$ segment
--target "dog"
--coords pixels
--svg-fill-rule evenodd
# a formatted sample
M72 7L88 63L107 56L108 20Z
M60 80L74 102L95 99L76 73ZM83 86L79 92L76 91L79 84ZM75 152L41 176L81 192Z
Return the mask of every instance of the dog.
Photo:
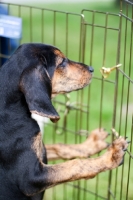
M62 94L81 89L88 85L91 81L93 73L93 68L84 64L70 60L57 48L51 45L30 43L21 45L2 67L0 69L0 200L41 200L46 189L59 184L70 181L93 178L99 173L107 170L111 170L119 166L123 161L124 153L129 143L122 137L117 138L102 156L95 158L88 158L88 156L98 152L107 147L107 143L103 140L107 137L107 132L103 129L97 129L93 131L85 142L81 144L69 145L61 144L49 145L43 146L40 129L36 121L31 116L32 112L41 116L48 117L52 122L56 122L60 119L59 115L51 103L51 99L58 94ZM48 155L48 159L59 159L57 158L68 159L65 162L53 165L48 165L47 162L46 150Z

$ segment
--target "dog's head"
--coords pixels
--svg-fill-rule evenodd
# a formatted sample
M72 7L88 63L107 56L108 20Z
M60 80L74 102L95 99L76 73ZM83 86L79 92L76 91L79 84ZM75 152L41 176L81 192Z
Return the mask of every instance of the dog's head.
M59 116L55 109L52 105L51 98L58 94L71 92L72 91L78 90L84 87L90 83L92 76L93 68L84 64L77 62L72 61L67 58L60 50L55 47L49 45L35 44L24 45L26 57L28 56L29 63L22 73L20 83L20 89L24 94L30 111L37 114L48 117L55 123L59 118Z

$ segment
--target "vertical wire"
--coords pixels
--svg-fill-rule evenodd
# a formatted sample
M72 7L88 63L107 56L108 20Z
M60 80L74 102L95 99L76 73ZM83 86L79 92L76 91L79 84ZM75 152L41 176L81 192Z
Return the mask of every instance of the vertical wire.
M66 145L67 143L67 133L66 129L67 125L67 114L66 117L65 116L63 125L64 133L64 141ZM65 198L62 199L66 200L65 199L67 200L67 184L64 184L64 194ZM67 100L66 98L65 103ZM65 97L67 98L66 95Z
M32 7L28 8L30 9L30 42L32 42Z
M76 132L75 137L75 145L78 141L77 135L78 129L79 122L78 124L79 120L79 110L78 109L74 112L76 112L76 116L75 119L76 117L75 122L75 134ZM74 185L74 181L73 183L73 199L77 199L76 194L77 190L75 190ZM78 104L79 100L79 92L78 90L76 97L76 101Z
M129 186L130 177L131 167L131 159L132 159L130 155L129 160L128 167L129 165L128 174L127 182L126 195L126 200L128 200L128 196ZM133 116L132 114L132 118L131 131L131 139L130 152L132 151L133 137Z
M128 122L128 115L129 107L128 108L129 104L130 88L130 81L128 81L127 94L126 110L126 114L125 127L125 135L124 136L126 137L127 128L128 124L127 126ZM132 34L133 24L131 24L131 34L130 49L130 54L129 59L130 57L129 62L129 72L128 73L130 74L128 74L130 78L131 74L131 66L132 52ZM122 175L124 174L124 166L125 166L123 163L122 172L123 172ZM121 185L123 186L123 175L122 178L122 183L121 181L122 184ZM121 199L122 197L122 189L121 191Z
M44 40L44 20L43 22L44 16L44 10L42 9L41 17L42 27L41 36L42 34L41 38L42 44Z
M116 120L116 114L117 106L118 90L118 86L119 80L118 82L119 74L118 70L117 69L115 79L115 83L114 98L114 103L113 116L112 123L112 127L115 128ZM118 51L117 52L117 57L116 62L118 65L120 58L120 47L121 31L121 21L120 19L119 28L118 43L118 48L117 46ZM110 200L110 193L111 195L110 190L112 182L112 171L110 171L109 174L109 178L108 193L108 200ZM114 137L112 134L112 141ZM117 175L117 172L116 173Z
M129 165L128 172L127 184L126 193L126 200L128 200L128 195L129 187L130 175L131 161L131 155L129 158L129 162L128 167ZM131 65L132 51L132 40L133 26L133 22L131 22L131 39L130 54L130 64L129 62L130 68L130 75L131 73ZM132 147L133 135L133 116L132 114L132 118L131 131L131 139L130 152L132 151ZM133 18L133 5L132 7L132 20Z
M19 5L18 10L18 16L21 17L21 5ZM21 43L21 39L19 39L19 46Z
M91 86L90 84L87 91L87 100L88 104L87 109L87 132L90 128L90 124L89 126L90 122L90 115L89 110L90 100ZM90 56L90 60L89 62L91 66L92 64L92 59L93 45L94 28L94 26L92 26L91 33L91 38L90 36L91 40L91 44L90 47L91 51L90 49L91 54ZM85 60L85 56L86 42L87 29L87 25L85 23L84 30L84 56L83 60ZM84 188L87 188L87 181L84 181ZM86 195L87 195L85 191L84 192L84 200L86 200ZM92 25L94 24L94 12L93 14Z
M53 45L55 45L56 35L56 11L53 11ZM54 129L53 130L53 144L57 143L56 142L56 133L55 135L58 125L58 123L56 123L54 127L56 128ZM57 189L55 186L53 189L53 200L56 200Z
M104 84L103 78L102 76L101 85L101 92L100 105L100 109L99 113L100 111L99 122L99 128L101 128L102 124L102 114L103 102L103 98ZM106 51L106 47L107 35L107 28L108 18L108 14L106 14L105 23L105 29L104 38L104 42L103 57L103 67L105 64ZM96 193L97 195L98 194L98 190L99 180L99 176L97 176L96 179ZM98 196L96 195L95 198L95 200L97 200Z
M84 102L84 99L83 99L83 93L84 93L84 90L82 90L79 93L80 94L80 112L79 115L80 115L79 130L82 128L82 115L83 113L82 113L81 106L82 106L82 102ZM80 200L80 194L82 194L80 193L81 192L80 189L77 190L77 200ZM81 181L78 181L78 188L80 188L81 185ZM84 60L84 54L82 55L83 57L82 57L82 60ZM81 135L79 141L81 143ZM85 38L84 38L85 39ZM85 40L84 41L85 41ZM85 47L85 46L84 46Z
M84 24L84 28L83 41L83 45L82 49L83 47L82 52L83 50L82 57L82 61L84 64L85 60L85 56L86 42L86 36L87 28L86 24Z
M90 50L91 48L90 55L90 65L92 65L92 58L93 52L94 38L94 27L95 17L95 13L93 10L92 15L92 24L91 35L91 39ZM90 106L91 98L90 100L91 88L91 84L88 89L88 100ZM90 121L90 113L88 113L88 130L90 127L90 123L89 125ZM96 178L96 182L98 177L98 175Z
M53 44L55 47L56 43L56 11L54 11L53 14Z
M82 113L83 115L81 108L80 106L80 113L80 115L79 113L80 117L79 130L81 130L82 126L82 118L83 120ZM83 93L84 93L82 89L80 92L81 93L80 98L80 105L81 107L82 106L82 102L84 102ZM80 200L80 191L81 193L80 189L78 189L77 196L78 194L77 199L78 200ZM78 184L78 188L80 188L81 184L81 182L79 179ZM81 144L81 135L79 141Z
M94 29L95 15L95 11L93 11L92 21L92 25L91 36L91 45L89 46L91 46L90 50L91 48L90 55L90 64L92 64L92 60L93 48L94 34Z
M83 45L84 47L83 43L84 45L83 41L85 41L83 39L84 33L85 21L84 16L85 15L81 14L80 23L80 38L79 45L80 43L79 48L79 61L81 62L85 62L83 61L84 55L84 50Z
M130 82L129 80L127 90L127 95L126 110L125 125L124 137L125 135L126 137L127 126L128 112L128 108L129 96ZM123 182L124 170L124 166L125 166L123 162L122 170L121 185L120 196L120 200L122 200L123 194L122 195L123 191L122 189L123 187ZM128 4L127 6L127 17L128 15ZM129 70L129 78L130 76L130 68ZM130 62L131 60L131 55L130 56ZM132 41L132 36L131 39ZM129 52L131 53L131 51ZM126 33L127 35L127 32ZM131 49L131 46L130 47Z
M118 41L118 47L117 58L116 63L119 63L120 57L120 55L121 51L120 53L121 45L121 40L122 26L122 19L121 12L120 10L119 21L119 26ZM117 190L118 184L118 167L116 170L115 180L114 189L114 196L116 197ZM120 130L121 124L119 121L119 132L120 134ZM121 111L122 113L122 103L121 106L120 112L122 115ZM120 118L121 120L121 116L120 114Z
M90 98L90 90L88 87L87 94L87 100L88 104L87 109L87 114L86 119L87 117L86 124L87 122L86 126L87 132L89 129L89 112ZM85 30L84 28L85 33L84 35L86 40L87 31L87 27L85 24ZM87 194L85 190L84 189L83 199L86 200L86 196ZM84 180L84 188L87 188L87 182L88 181ZM84 53L85 51L86 45L84 45ZM84 55L84 59L82 60L85 60L85 53ZM87 136L88 138L88 135Z
M128 31L127 26L127 20L126 18L125 27L125 33L123 34L125 34L123 47L124 49L123 55L124 53L123 58L123 71L125 71L126 59L127 44L127 29ZM122 89L121 96L122 98L121 99L120 114L119 130L119 133L121 133L122 121L122 108L124 100L124 91L125 79L123 75L122 80Z
M99 119L99 128L103 127L102 126L102 116L103 102L104 85L104 81L102 76L101 85L101 92L100 105L100 109L99 114L100 112ZM106 13L105 24L104 40L103 57L103 66L105 66L106 51L107 34L107 30L108 18L108 13ZM99 176L97 176L96 179L96 194L97 194L98 194L99 179ZM98 196L97 195L95 196L95 200L97 200Z
M69 24L68 19L68 12L66 15L66 56L68 56L68 22Z
M82 16L81 21L82 31L84 31L83 34L83 41L82 52L83 50L82 55L82 62L85 62L85 49L86 45L85 47L86 37L86 26L84 24L84 18L82 15L81 18ZM82 119L83 117L82 116L83 112L80 108L80 120L79 129L83 128L82 127ZM84 90L81 90L80 104L82 107L82 102L84 102L84 97L83 99L84 94L83 96L84 92ZM80 200L80 193L81 195L80 191L81 193L80 189L78 189L78 191L77 196L78 194L77 200ZM81 184L81 181L78 181L78 188L80 188ZM84 181L84 186L86 183L86 181ZM78 142L81 142L81 138L80 136L80 141ZM80 46L81 48L81 44L80 42Z
M86 31L87 33L85 22L83 15L82 16L81 21L82 31L82 35L79 37L83 37L81 38L82 40L81 39L82 46L81 48L81 44L80 47L81 49L82 47L82 51L79 51L83 53L81 54L80 52L81 55L80 61L81 59L83 63L84 61L85 63L85 56L86 42ZM84 186L86 189L87 185L87 183L85 180L84 182ZM85 196L86 192L84 191L83 195L83 199L85 199ZM88 106L87 109L88 111ZM80 126L81 128L81 123ZM81 94L82 96L82 93ZM81 101L82 103L82 100ZM88 117L88 114L87 115ZM88 120L87 121L88 123Z
M122 12L123 2L123 0L120 0L120 12Z
M78 129L78 124L79 126L78 120L79 122L78 118L79 120L79 112L78 108L75 112L75 134L76 132L75 137L75 145L78 141L77 135ZM80 48L82 48L83 41L82 43L83 37L83 33L84 35L83 31L83 27L82 22L83 22L81 18L81 22L80 35ZM76 191L74 187L74 182L73 185L73 199L77 199L76 194L77 189ZM82 52L83 51L79 50L79 61L83 60L82 59ZM78 104L79 100L79 90L76 95L76 101ZM66 33L67 39L68 41L68 33L67 35ZM68 27L66 32L67 33L68 31ZM66 50L67 52L67 47Z
M56 29L55 26L57 25L55 23L56 23L55 17L56 17L55 11L53 11L53 45L55 43L55 37L57 37L55 36L55 30ZM53 126L53 136L52 137L53 138L53 143L56 143L56 134L55 134L58 126L58 122L54 124L54 126ZM56 194L56 190L54 190L54 192ZM55 197L55 198L57 198ZM56 195L55 195L56 196Z
M68 22L69 24L68 19L68 12L66 15L66 56L68 56ZM64 123L65 127L63 128L65 128L64 137L64 142L67 143L67 134L66 129L67 119L67 115L65 119L64 118L65 122L64 120L65 124ZM64 200L67 200L67 184L64 184L64 189L63 187L64 193Z
M83 116L83 112L80 106L80 124L79 124L79 129L82 129L82 124L83 124L83 121L82 120L83 120L83 117L82 117ZM81 95L80 95L81 97L80 97L80 104L82 106L82 102L84 102L84 98L83 97L84 97L84 90L81 90L81 92L80 91ZM78 189L78 197L77 200L80 200L80 192L81 192L80 189ZM78 181L78 188L80 188L81 185L81 181ZM85 60L85 54L83 54L83 60ZM80 140L79 141L81 143L81 136L80 136ZM85 48L85 43L84 43L84 48ZM86 32L85 32L85 36L86 36ZM86 41L86 40L83 40ZM85 38L84 39L85 39Z
M103 66L105 66L106 51L107 36L107 31L108 17L108 13L106 13L105 26L104 41L103 57ZM99 122L99 126L101 129L102 125L102 115L103 101L103 97L104 85L104 81L102 76L101 90L101 94L100 105L100 115L99 119L100 117Z
M90 49L91 49L90 54L90 65L92 65L92 59L93 51L94 37L94 25L95 17L95 13L93 10L92 17L92 25L91 34L91 38L90 36L91 40ZM91 85L89 85L88 90L88 101L89 103L88 104L90 105L90 99L91 89ZM90 124L90 115L89 111L87 116L88 124L88 131L90 127L90 126L89 122Z

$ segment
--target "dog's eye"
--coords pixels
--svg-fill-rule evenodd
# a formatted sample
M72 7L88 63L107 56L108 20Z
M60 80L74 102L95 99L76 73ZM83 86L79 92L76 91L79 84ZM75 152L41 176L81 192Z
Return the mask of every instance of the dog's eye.
M64 58L61 59L63 60L59 63L58 67L65 67L66 65L66 59Z
M64 58L59 57L57 61L57 67L64 67L66 64L66 59Z

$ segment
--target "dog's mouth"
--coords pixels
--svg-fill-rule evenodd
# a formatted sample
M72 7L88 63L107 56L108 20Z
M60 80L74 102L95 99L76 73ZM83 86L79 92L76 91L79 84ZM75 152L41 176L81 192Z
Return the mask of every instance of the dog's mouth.
M91 83L91 81L93 74L94 70L93 67L89 66L86 66L78 65L78 67L73 67L73 64L70 69L68 68L64 69L61 71L58 69L55 73L53 78L52 79L52 93L51 98L54 98L56 95L61 94L69 93L73 91L76 91L82 89Z
M86 87L91 83L92 79L93 73L91 73L91 77L86 81L82 81L84 82L81 84L73 84L73 86L68 86L67 88L67 86L63 89L62 87L61 90L56 91L52 91L51 99L52 98L53 98L59 94L63 94L70 93L71 92L80 90Z

